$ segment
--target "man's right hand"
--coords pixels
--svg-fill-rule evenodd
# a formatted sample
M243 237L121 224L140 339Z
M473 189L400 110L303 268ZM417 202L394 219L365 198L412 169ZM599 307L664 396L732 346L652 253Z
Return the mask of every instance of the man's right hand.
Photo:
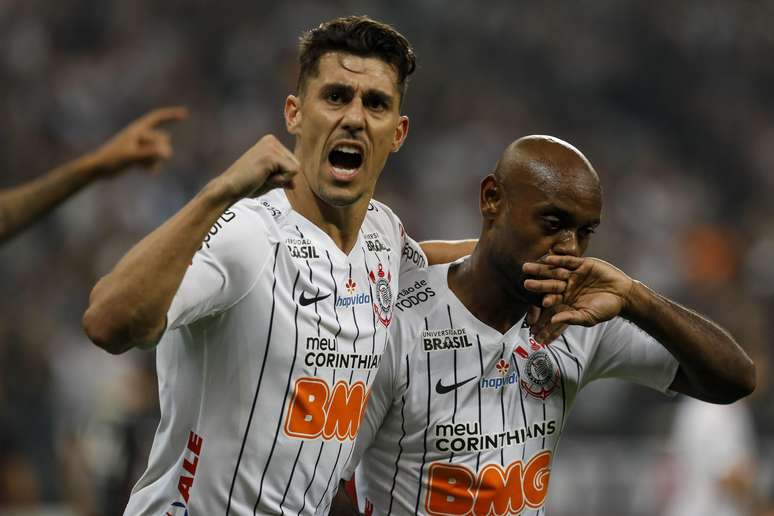
M133 165L138 165L155 168L158 164L172 156L172 149L169 133L159 127L165 124L182 120L187 117L188 111L182 107L167 107L154 110L133 121L112 137L93 153L95 168L100 173L100 177L108 177L124 170Z
M293 177L298 173L300 166L296 156L274 136L270 134L264 136L225 171L217 180L234 202L246 197L257 197L277 187L293 188Z

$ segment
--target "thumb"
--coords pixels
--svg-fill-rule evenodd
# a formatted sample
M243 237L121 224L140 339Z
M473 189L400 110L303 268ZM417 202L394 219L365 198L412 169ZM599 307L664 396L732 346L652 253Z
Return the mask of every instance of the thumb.
M541 314L541 308L533 305L528 308L526 321L529 326L532 326L536 324Z
M587 326L593 326L593 323L585 312L577 310L566 310L558 313L552 316L551 321L552 324L561 324Z
M262 189L266 191L276 188L288 187L292 187L293 181L293 177L295 176L295 172L287 171L278 171L270 174L267 178Z

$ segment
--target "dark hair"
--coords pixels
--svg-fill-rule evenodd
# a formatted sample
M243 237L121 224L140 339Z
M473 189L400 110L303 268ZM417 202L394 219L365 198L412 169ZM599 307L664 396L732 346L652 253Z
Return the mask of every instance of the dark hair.
M342 52L364 57L376 57L393 66L398 73L398 88L402 99L406 90L408 76L416 69L416 59L410 44L406 38L389 25L374 20L366 16L349 16L337 18L323 23L316 28L302 34L299 45L299 57L300 69L297 87L299 92L302 92L308 77L317 75L318 71L319 59L328 52Z

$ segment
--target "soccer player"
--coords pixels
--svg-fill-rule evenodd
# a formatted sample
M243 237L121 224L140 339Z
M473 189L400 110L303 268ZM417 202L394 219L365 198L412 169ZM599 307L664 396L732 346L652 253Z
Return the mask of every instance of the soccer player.
M400 272L426 265L424 252L406 236L399 221L388 207L372 199L375 184L390 153L399 151L408 131L408 118L399 111L408 78L415 68L415 57L408 41L391 27L364 17L348 17L327 22L302 36L298 93L287 97L284 109L286 128L296 139L292 153L273 136L267 134L174 216L132 248L94 288L83 321L86 332L96 344L115 354L133 347L156 347L161 417L147 469L133 490L125 514L327 514L341 471L350 456L367 395L387 343ZM431 259L450 253L458 257L469 253L469 242L429 247Z
M573 146L549 136L527 136L506 148L494 172L483 180L479 196L484 225L474 254L460 261L403 275L395 309L397 316L391 328L392 339L374 383L346 479L362 455L356 478L357 495L366 514L428 514L437 515L542 514L556 445L572 405L583 386L598 378L614 377L627 379L666 392L675 391L716 403L727 403L751 392L755 384L754 365L729 334L707 319L666 299L602 260L582 257L601 218L602 194L599 178L589 161ZM551 322L570 325L559 340L547 346L533 338L523 321L529 305L559 308Z
M133 165L152 167L172 156L172 149L168 133L158 127L162 124L183 119L186 115L185 109L177 107L167 107L150 112L131 123L96 150L58 167L41 177L27 183L0 191L0 244L40 218L80 190L98 179L109 178Z

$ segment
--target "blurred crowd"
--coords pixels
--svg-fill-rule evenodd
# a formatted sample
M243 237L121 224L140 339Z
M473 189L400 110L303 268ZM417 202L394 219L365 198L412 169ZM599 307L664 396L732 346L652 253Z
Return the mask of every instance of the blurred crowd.
M172 104L187 105L191 117L174 129L175 156L157 176L135 173L97 184L0 249L0 507L53 507L57 514L120 514L132 484L144 467L158 412L153 351L112 357L90 344L79 325L90 288L135 242L177 210L196 191L268 131L290 145L281 116L285 96L295 90L297 35L334 15L365 14L393 24L414 44L419 63L403 107L412 121L407 144L388 162L376 196L395 209L414 238L469 238L479 232L478 183L507 143L525 134L551 134L570 141L587 155L603 178L605 202L603 221L588 250L661 292L702 311L728 328L759 363L759 389L746 403L752 415L758 461L757 490L764 498L771 492L774 417L766 375L774 299L774 101L774 3L692 0L676 3L618 0L576 3L538 2L348 1L322 2L95 0L5 0L0 11L0 188L16 185L90 149L133 118L152 107ZM626 384L600 381L581 396L559 451L549 513L556 515L658 514L666 506L670 488L642 494L642 483L670 464L669 443L676 401ZM605 451L605 442L628 443L615 449L633 461L628 497L612 497L587 513L564 503L587 479L580 478L595 459L583 458L580 449ZM658 489L661 477L646 483Z

